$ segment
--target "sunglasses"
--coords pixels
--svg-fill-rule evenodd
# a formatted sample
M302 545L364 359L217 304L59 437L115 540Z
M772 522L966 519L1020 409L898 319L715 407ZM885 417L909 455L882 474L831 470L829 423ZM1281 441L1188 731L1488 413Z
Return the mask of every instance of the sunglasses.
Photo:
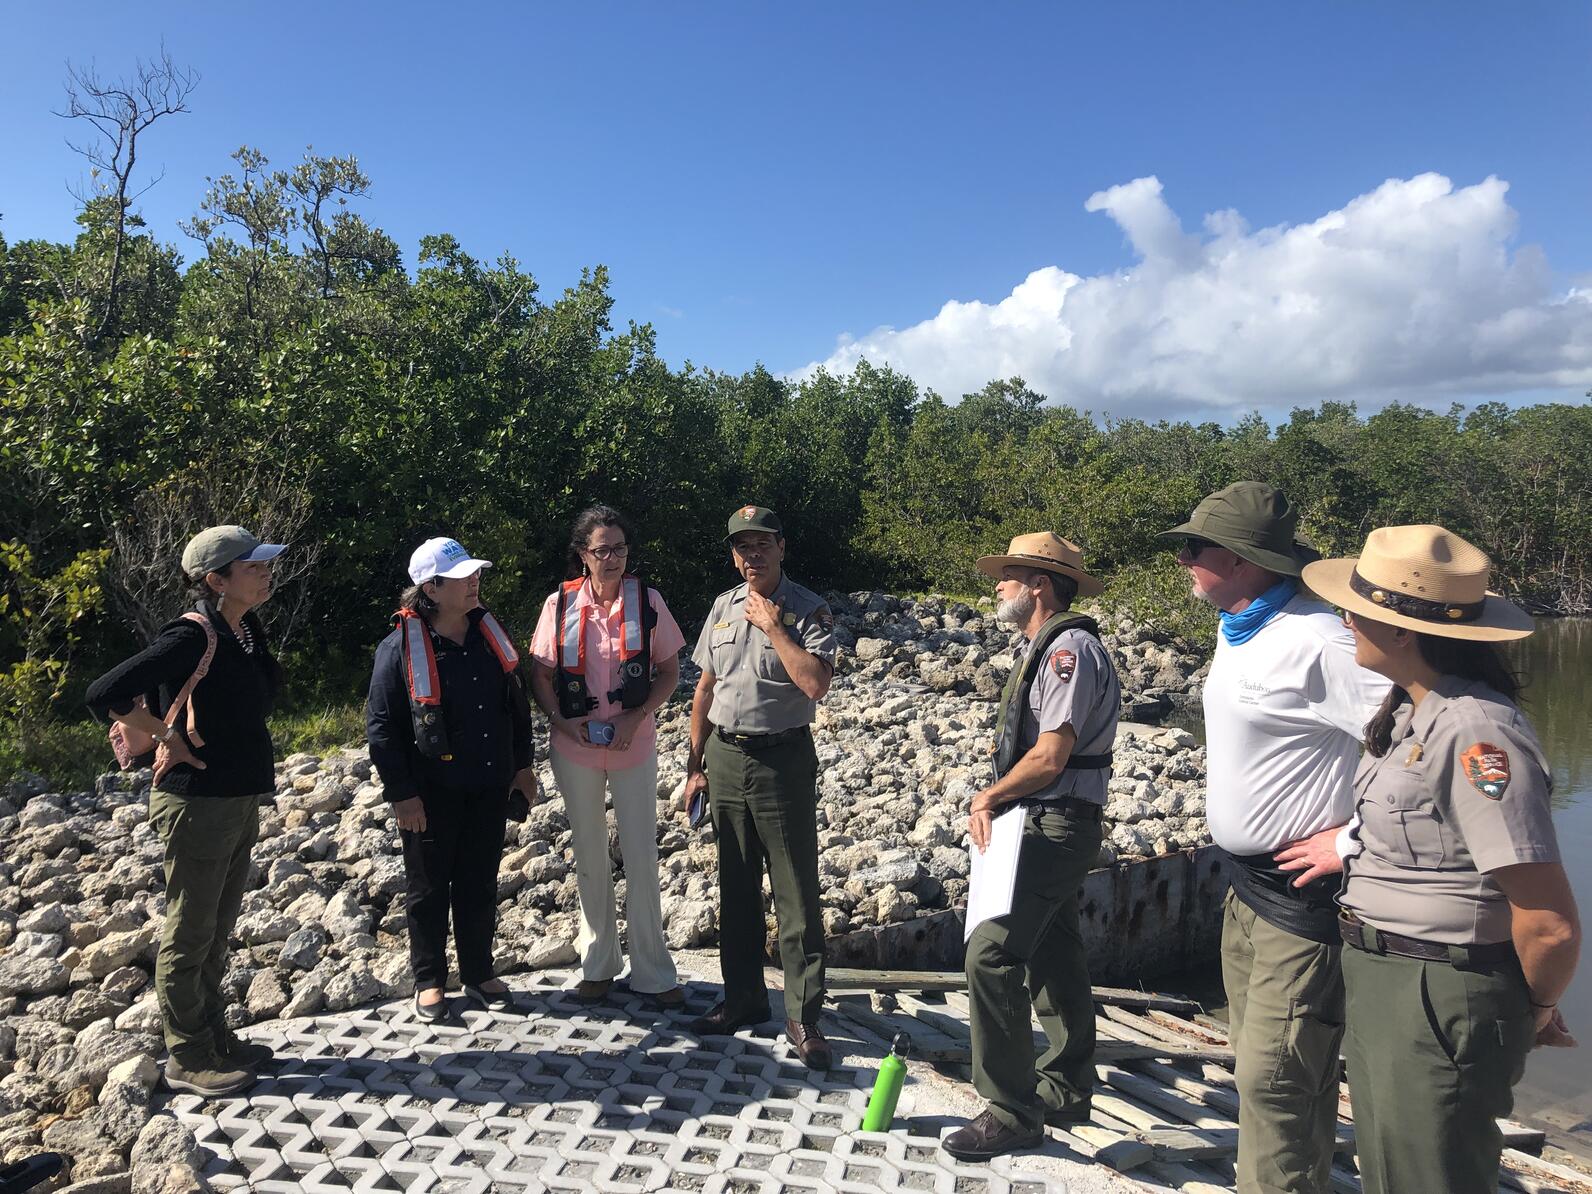
M1217 545L1211 541L1193 537L1184 540L1179 549L1179 555L1191 562L1197 560L1202 552L1208 548L1216 547Z

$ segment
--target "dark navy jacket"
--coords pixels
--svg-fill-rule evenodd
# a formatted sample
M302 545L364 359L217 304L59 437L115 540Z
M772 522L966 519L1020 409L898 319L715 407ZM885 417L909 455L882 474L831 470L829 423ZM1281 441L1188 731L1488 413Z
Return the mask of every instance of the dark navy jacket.
M380 775L388 802L467 789L497 789L506 793L515 773L534 762L534 746L528 701L519 673L506 674L478 625L484 609L470 613L470 626L463 645L432 632L431 639L436 658L443 714L452 760L431 760L421 756L414 739L400 629L395 629L377 647L367 706L367 728L372 762Z

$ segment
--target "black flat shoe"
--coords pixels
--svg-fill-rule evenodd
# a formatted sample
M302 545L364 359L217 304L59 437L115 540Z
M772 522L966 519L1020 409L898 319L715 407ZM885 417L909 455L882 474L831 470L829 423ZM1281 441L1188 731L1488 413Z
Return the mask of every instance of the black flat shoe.
M445 997L434 1004L422 1004L418 991L412 999L412 1006L415 1014L419 1019L434 1023L446 1020L448 1013L447 1001Z
M942 1143L942 1148L954 1158L969 1161L985 1161L1011 1152L1035 1148L1044 1141L1043 1130L1029 1132L1006 1126L991 1110L985 1110L965 1127L947 1136Z
M481 985L466 984L463 989L465 996L485 1009L491 1011L505 1011L513 1008L513 995L507 988L498 992L487 991Z

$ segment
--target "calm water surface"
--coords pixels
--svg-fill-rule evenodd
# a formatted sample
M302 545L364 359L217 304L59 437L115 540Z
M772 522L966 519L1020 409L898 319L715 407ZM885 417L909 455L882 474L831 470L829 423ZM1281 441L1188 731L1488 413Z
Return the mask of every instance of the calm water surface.
M1527 683L1523 702L1553 767L1555 819L1560 847L1579 905L1584 925L1592 925L1592 719L1592 619L1542 620L1537 633L1513 649L1512 654ZM1516 1090L1516 1119L1550 1129L1554 1143L1592 1159L1592 950L1584 947L1579 974L1560 1004L1567 1021L1583 1045L1571 1050L1539 1049L1532 1053L1525 1076Z

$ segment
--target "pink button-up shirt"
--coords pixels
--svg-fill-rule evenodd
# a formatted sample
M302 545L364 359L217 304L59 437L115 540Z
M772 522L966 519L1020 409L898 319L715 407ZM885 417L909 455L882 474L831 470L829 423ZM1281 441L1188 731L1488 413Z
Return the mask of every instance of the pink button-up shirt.
M593 606L585 631L586 682L589 695L598 701L590 716L596 721L611 721L624 710L620 703L608 701L608 693L620 688L620 654L623 631L622 601L617 597L605 611L594 605L589 579L577 593L576 604ZM551 734L551 748L569 761L604 771L625 769L645 761L656 749L656 718L649 715L638 729L628 750L577 743L560 733ZM676 654L684 644L683 634L658 591L649 587L646 593L657 618L652 632L651 653L654 664ZM557 590L546 599L531 645L531 656L550 669L558 664Z

